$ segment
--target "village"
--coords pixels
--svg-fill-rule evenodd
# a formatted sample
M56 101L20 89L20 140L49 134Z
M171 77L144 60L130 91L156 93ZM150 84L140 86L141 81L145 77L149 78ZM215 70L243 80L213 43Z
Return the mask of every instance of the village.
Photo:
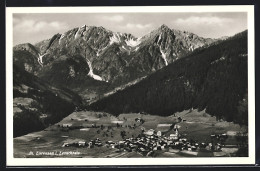
M92 139L89 141L79 140L81 141L70 141L62 143L62 147L90 148L97 148L104 147L114 149L116 153L127 152L135 152L148 157L155 157L157 152L178 153L176 152L185 154L189 156L197 156L199 152L210 152L216 156L225 156L230 155L222 151L222 148L226 148L235 147L234 145L225 145L228 135L224 133L222 134L213 134L209 135L211 141L207 142L197 141L192 139L188 139L186 134L180 134L179 129L180 126L177 123L186 122L186 120L178 116L174 116L178 119L176 123L169 124L158 124L158 126L166 127L166 131L162 131L151 129L146 130L142 125L146 121L141 118L134 118L135 123L132 125L123 125L123 121L114 122L114 126L107 126L107 129L104 125L91 124L91 126L85 127L73 127L72 124L68 124L58 125L61 129L66 130L73 129L86 130L96 128L97 130L97 134L101 134L101 130L105 130L102 136L108 141L103 141L99 138ZM124 128L122 127L130 129L140 129L141 133L136 136L127 137L125 130L120 131L120 135L122 140L115 141L113 138L113 133L108 134L109 130L117 129ZM107 140L108 137L111 137L111 140Z
M84 141L80 141L71 143L64 143L61 147L67 147L71 146L78 147L83 147L92 148L104 146L108 148L119 149L115 152L121 152L125 151L130 152L134 151L139 153L145 156L152 156L154 151L160 150L164 151L165 150L169 151L169 148L177 150L191 152L195 152L201 149L216 151L220 152L223 144L217 143L216 144L212 143L199 143L195 141L188 141L187 138L181 138L181 134L178 134L178 130L176 127L176 134L172 134L168 137L162 135L160 131L156 132L152 129L149 130L140 136L135 138L128 138L121 141L115 142L111 140L104 143L98 138L89 142ZM226 133L221 135L211 135L217 137L223 140L227 138ZM193 153L188 153L191 154Z

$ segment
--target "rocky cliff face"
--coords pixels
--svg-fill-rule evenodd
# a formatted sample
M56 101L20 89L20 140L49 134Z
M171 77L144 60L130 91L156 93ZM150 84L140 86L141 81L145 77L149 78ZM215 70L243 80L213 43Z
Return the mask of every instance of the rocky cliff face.
M193 50L203 46L208 45L214 42L214 39L206 39L189 32L170 29L166 25L162 25L162 26L141 38L140 43L136 48L136 52L132 55L134 56L131 65L133 66L137 66L142 70L149 73L155 71L164 67L193 51Z
M17 45L14 49L14 63L29 72L47 81L56 85L62 85L69 88L89 85L93 83L107 87L112 85L117 86L128 82L151 73L166 66L182 57L197 48L214 42L216 40L202 38L192 33L171 29L164 25L142 37L137 38L130 34L122 33L115 33L102 27L88 26L84 25L61 34L56 34L51 38L40 42L34 45L28 44Z

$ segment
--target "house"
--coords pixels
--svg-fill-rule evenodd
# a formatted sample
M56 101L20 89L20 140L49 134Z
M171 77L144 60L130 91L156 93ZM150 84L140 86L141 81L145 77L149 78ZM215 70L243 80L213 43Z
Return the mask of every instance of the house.
M188 140L186 138L182 138L178 140L181 142L186 142Z
M211 138L215 138L217 136L215 134L211 134Z
M152 129L150 129L143 134L145 134L149 136L152 136L153 135L155 131Z
M79 141L78 144L79 147L81 147L85 146L86 142L85 144L85 141Z
M71 145L69 143L65 143L61 146L64 147L69 147Z
M221 148L221 144L217 143L216 147L215 145L215 150L220 151L222 147Z
M136 147L136 145L130 144L129 143L129 147L132 149Z
M70 123L65 123L67 124L62 124L62 127L65 128L67 127L68 128L72 126L72 124Z
M207 147L206 148L207 150L211 150L213 145L212 143L209 143Z
M144 123L144 120L141 118L135 118L135 121L139 123Z
M95 145L99 147L103 146L102 145L102 143L100 142L95 142Z
M174 125L174 129L179 129L180 127L180 125L176 124Z
M177 140L179 137L178 129L176 128L174 133L172 134L170 134L170 139Z
M179 139L178 138L178 135L176 134L170 134L170 139L175 140Z
M89 131L89 128L81 128L80 131Z
M173 144L173 141L167 141L167 145L169 145Z
M221 134L222 139L223 138L227 138L228 137L227 134L223 133L224 134Z
M197 149L197 147L193 146L191 146L192 151L198 150Z
M116 144L112 141L108 141L105 143L111 145L112 144Z
M180 144L178 141L177 142L173 142L173 146L174 145L176 146Z
M45 114L41 114L40 117L40 118L44 118L49 117ZM34 107L33 109L35 109ZM37 109L36 108L36 110L37 110Z
M125 141L120 141L118 142L120 145L125 143Z

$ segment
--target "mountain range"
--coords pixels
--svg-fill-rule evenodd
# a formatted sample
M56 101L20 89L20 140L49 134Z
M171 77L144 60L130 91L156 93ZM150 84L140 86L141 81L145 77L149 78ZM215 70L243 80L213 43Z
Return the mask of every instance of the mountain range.
M247 55L245 42L238 45L235 43L229 46L227 42L233 42L233 38L213 39L200 37L197 35L189 32L172 29L164 25L139 38L127 33L123 33L113 32L102 27L90 26L83 25L83 26L69 30L63 34L57 33L49 39L41 41L35 44L26 43L17 45L13 47L14 85L14 92L20 91L14 96L14 106L16 105L18 112L14 112L14 117L18 116L20 112L27 113L33 100L38 112L34 112L33 116L42 123L41 129L57 121L68 114L72 111L90 104L90 108L94 110L104 110L117 114L121 112L140 111L146 111L153 114L166 115L175 111L193 107L206 108L207 104L201 104L193 102L194 98L199 99L204 97L201 93L209 93L207 88L228 80L210 81L206 83L201 80L212 75L207 75L210 69L214 72L219 72L231 66L225 64L231 59L235 61L241 58L228 56L234 48L241 48L245 50L237 55ZM55 113L52 109L55 105L52 100L61 102L60 107L67 103L69 107L68 113L61 107L62 114ZM17 107L17 98L29 98L28 104ZM244 81L238 98L233 98L235 102L241 101L242 95L246 95ZM38 93L21 90L24 85L28 89L39 90L49 95L46 96ZM20 135L37 129L30 125L28 120L28 130L15 135ZM245 74L244 61L239 63L243 63L241 72ZM42 105L43 101L50 102L48 107ZM238 63L230 62L232 67L237 67ZM149 106L159 100L163 100L157 105ZM180 101L180 106L176 105L173 99ZM132 100L137 99L134 105L132 101L124 100L128 98ZM228 72L227 73L232 79L236 77ZM38 119L45 114L45 119ZM163 101L166 105L159 106ZM166 99L172 102L168 105ZM243 77L238 83L246 79ZM223 53L217 51L224 49ZM160 95L156 93L159 88ZM118 97L121 101L114 100ZM18 117L17 123L21 122ZM17 130L23 129L18 126ZM223 49L218 47L223 45ZM210 54L205 53L210 50ZM243 36L247 33L241 33ZM133 93L131 96L130 89ZM58 89L60 93L56 93ZM172 109L171 105L175 105ZM215 70L211 68L218 68ZM160 107L162 111L158 110Z
M64 86L75 90L81 94L81 91L77 91L80 85L86 87L91 84L101 84L103 89L109 89L108 87L118 86L146 75L164 67L191 52L195 49L213 43L216 39L203 38L189 32L170 29L165 25L160 26L159 28L142 37L137 38L130 34L124 33L116 33L102 27L88 26L84 25L81 27L72 29L62 34L56 34L51 38L40 42L33 45L29 43L18 45L14 47L14 63L28 72L33 74L52 84ZM95 93L101 90L96 90L92 88ZM97 81L97 83L92 83Z

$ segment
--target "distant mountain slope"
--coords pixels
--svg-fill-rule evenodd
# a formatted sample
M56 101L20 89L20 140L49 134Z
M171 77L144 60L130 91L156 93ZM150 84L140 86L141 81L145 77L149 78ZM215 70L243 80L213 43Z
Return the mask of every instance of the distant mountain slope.
M82 106L81 98L70 90L57 88L50 85L36 77L26 71L21 69L15 65L13 67L13 77L14 81L13 84L13 88L14 122L13 120L14 128L14 137L26 134L35 131L41 130L48 126L59 121L66 116L72 112L73 112L76 106Z
M138 83L92 104L87 109L109 112L115 114L131 112L145 112L162 116L170 115L178 111L182 111L186 109L195 108L202 110L206 108L207 113L217 116L218 120L222 118L228 121L233 121L242 124L247 124L247 82L247 30L232 37L215 44L207 48L196 50L186 57L182 58L154 73Z

